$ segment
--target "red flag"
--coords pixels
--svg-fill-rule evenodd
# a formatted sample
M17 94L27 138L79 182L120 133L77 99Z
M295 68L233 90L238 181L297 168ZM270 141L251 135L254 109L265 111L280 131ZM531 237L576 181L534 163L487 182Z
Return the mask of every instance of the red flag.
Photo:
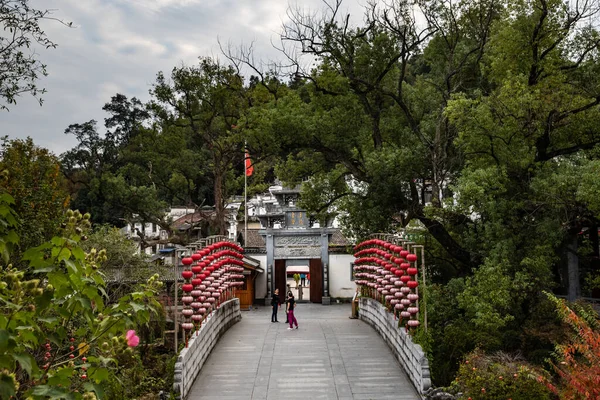
M248 150L246 150L245 157L245 162L246 176L251 176L253 172L253 166L252 161L249 154Z

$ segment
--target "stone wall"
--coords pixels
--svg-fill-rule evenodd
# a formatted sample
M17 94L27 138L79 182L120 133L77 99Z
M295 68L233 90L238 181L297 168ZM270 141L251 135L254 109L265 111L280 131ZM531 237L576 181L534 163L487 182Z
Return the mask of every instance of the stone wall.
M194 333L188 342L188 347L183 349L179 355L175 367L175 371L173 391L179 395L181 399L185 398L190 390L195 379L198 375L203 365L221 336L234 324L241 320L241 315L239 299L235 298L222 304L219 308L211 313L203 323L197 335Z
M373 326L373 327L387 343L419 393L422 394L431 386L431 382L428 361L420 345L413 343L411 336L406 332L405 328L398 328L398 323L393 314L389 312L377 301L370 298L365 297L360 299L359 318Z

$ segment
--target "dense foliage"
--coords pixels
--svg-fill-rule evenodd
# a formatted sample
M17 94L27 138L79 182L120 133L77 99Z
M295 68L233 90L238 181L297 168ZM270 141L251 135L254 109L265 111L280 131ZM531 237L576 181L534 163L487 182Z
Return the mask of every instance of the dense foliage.
M0 246L3 258L0 270L0 379L0 397L88 399L99 398L120 398L106 383L124 378L123 370L129 370L141 362L130 346L137 346L138 342L131 342L126 336L127 329L140 329L162 311L155 297L160 286L155 277L111 304L106 302L105 282L98 268L106 259L106 251L93 249L85 253L80 244L90 226L89 215L67 210L63 227L51 240L25 250L21 259L27 262L27 269L17 268L11 264L11 253L20 240L16 230L19 224L12 196L3 191L0 195Z
M204 234L225 234L226 226L225 204L228 197L240 189L240 181L235 177L241 175L243 158L243 140L241 132L235 125L248 104L242 78L232 67L225 67L209 58L202 58L196 66L174 68L169 78L160 71L151 91L152 100L144 106L137 98L130 99L118 93L103 109L112 115L105 122L106 134L99 134L95 120L69 126L65 133L75 135L80 145L61 156L64 174L74 186L75 193L73 205L97 215L95 221L121 226L125 223L155 223L174 236L169 221L165 219L165 212L169 206L186 206L195 211L214 204L214 215L207 215L211 229ZM140 233L144 246L146 238Z
M450 384L463 355L478 347L483 351L520 352L537 364L552 355L554 341L562 339L560 324L542 291L552 289L574 300L582 295L581 279L598 273L598 223L600 215L592 196L600 191L598 176L600 141L598 130L600 87L597 73L598 33L590 22L600 12L597 1L571 2L538 0L524 1L481 0L472 2L422 1L368 6L364 25L353 27L339 12L341 4L337 2L322 16L294 11L284 29L283 40L320 60L311 70L303 71L299 61L294 89L263 107L249 110L250 144L281 155L275 171L289 183L304 182L304 207L326 219L336 212L342 217L350 235L359 238L372 232L398 231L411 226L421 230L428 249L426 274L435 285L428 290L429 331L420 335L431 359L434 383ZM425 26L416 19L413 6L426 18Z
M506 354L498 353L492 356L485 355L479 351L474 351L466 356L465 362L461 364L456 379L452 384L463 394L464 398L471 398L472 400L509 398L515 400L549 400L554 398L552 392L546 385L547 373L540 369L527 364L524 360L512 357Z
M19 248L14 249L13 255L16 259L15 263L20 263L18 255L23 250L37 246L44 242L49 240L58 233L65 212L69 205L70 198L66 183L60 171L60 164L58 158L46 149L36 146L30 138L23 140L10 140L5 137L2 141L0 149L0 170L5 172L5 178L0 184L3 189L15 200L13 207L19 222L15 228L20 238Z

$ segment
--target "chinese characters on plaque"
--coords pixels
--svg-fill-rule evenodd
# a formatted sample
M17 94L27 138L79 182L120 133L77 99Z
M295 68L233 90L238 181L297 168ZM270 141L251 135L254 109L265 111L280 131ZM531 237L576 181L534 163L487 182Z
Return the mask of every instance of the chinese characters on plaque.
M286 213L286 227L291 228L295 227L308 228L308 219L305 211L290 211Z

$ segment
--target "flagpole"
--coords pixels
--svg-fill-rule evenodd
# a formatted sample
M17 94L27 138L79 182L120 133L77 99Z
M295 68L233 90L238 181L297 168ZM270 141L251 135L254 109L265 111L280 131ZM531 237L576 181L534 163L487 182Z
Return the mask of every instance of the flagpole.
M244 164L245 172L244 170L245 183L244 206L245 216L244 223L245 221L244 227L245 231L244 232L244 247L248 246L247 245L247 220L248 216L247 201L247 178L248 174L247 167L247 159L248 155L246 142L245 141L244 156Z

